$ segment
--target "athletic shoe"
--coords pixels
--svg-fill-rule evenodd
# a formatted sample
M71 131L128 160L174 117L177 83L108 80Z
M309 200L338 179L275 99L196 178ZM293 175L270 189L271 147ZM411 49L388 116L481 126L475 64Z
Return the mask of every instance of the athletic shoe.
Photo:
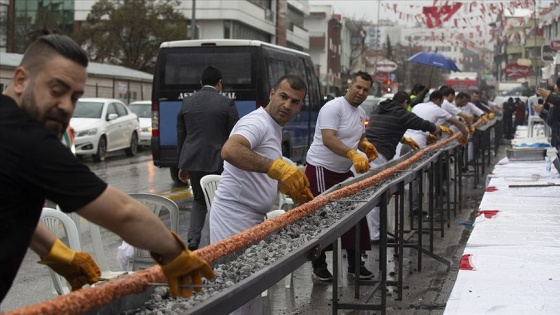
M374 274L365 268L364 262L362 262L360 268L360 273L359 278L362 279L370 279L374 277ZM348 274L351 276L355 278L356 277L354 269L354 266L349 266L348 270Z
M313 275L317 278L322 281L331 281L333 276L332 275L330 271L328 270L326 266L318 266L320 267L315 267L313 270Z

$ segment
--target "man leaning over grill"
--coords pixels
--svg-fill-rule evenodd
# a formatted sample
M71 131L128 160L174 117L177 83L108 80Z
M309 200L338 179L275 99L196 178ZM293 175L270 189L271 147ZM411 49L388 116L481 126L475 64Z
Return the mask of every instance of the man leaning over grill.
M331 187L353 176L351 169L353 166L358 174L369 171L369 162L377 158L377 150L365 137L365 127L364 122L367 118L364 110L359 106L366 98L372 86L372 79L368 73L360 71L354 74L344 97L335 98L324 105L319 112L314 137L306 158L308 164L305 169L305 173L310 182L311 191L315 194L322 193ZM359 223L361 235L360 249L355 248L354 227L342 235L342 248L346 249L349 264L348 273L364 279L372 278L374 274L365 268L364 262L360 261L359 270L355 270L355 254L363 250L369 250L371 247L367 230L367 222L364 217ZM322 251L318 259L312 261L313 275L321 281L330 281L333 277L327 267L325 251ZM367 157L356 151L361 150Z
M241 118L234 127L229 138L223 146L221 154L224 161L224 170L211 206L210 217L210 242L214 243L232 236L263 222L265 214L272 209L278 190L292 198L295 203L302 203L313 199L307 179L301 170L283 161L281 149L282 129L302 108L308 85L300 77L293 75L285 75L279 79L269 95L270 101L265 109L261 107ZM262 314L262 302L259 295L231 314Z
M377 149L379 153L379 157L370 163L370 167L373 168L380 166L393 158L396 152L396 148L399 142L409 146L413 150L419 149L418 145L412 138L403 136L408 129L417 130L433 133L445 132L452 135L452 131L448 127L435 125L434 123L419 117L415 113L406 111L411 97L405 91L399 91L394 95L393 99L389 99L380 103L376 110L372 112L366 132L366 137ZM380 207L375 207L367 216L371 242L378 245L380 237Z
M19 66L15 69L11 83L0 97L0 224L2 235L0 242L0 264L3 268L0 278L0 301L4 298L16 275L28 247L39 255L40 261L68 280L74 291L99 280L100 270L89 254L72 250L62 243L40 220L41 212L46 198L57 203L64 212L74 212L94 223L104 227L120 236L131 245L148 250L161 267L168 281L171 295L189 297L193 289L180 288L178 284L200 283L202 277L213 278L214 274L211 268L204 260L188 250L182 240L175 234L170 233L162 222L150 210L124 193L104 182L93 173L66 148L61 140L72 116L78 99L83 95L87 74L88 59L84 50L68 36L53 34L44 29L40 36L27 49Z

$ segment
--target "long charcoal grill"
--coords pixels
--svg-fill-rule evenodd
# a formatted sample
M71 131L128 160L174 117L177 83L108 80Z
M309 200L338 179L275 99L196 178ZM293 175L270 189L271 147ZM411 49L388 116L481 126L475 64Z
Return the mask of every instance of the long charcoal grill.
M418 170L424 168L437 158L441 151L428 151L421 161L413 164L409 169L394 173L393 177L357 193L349 198L345 198L337 200L331 200L327 206L332 206L340 203L349 204L354 204L351 210L334 224L321 232L303 245L279 259L257 271L243 280L185 311L184 314L226 314L236 309L278 282L305 263L314 258L326 247L333 243L343 234L358 223L370 211L379 204L385 192L392 193L397 190L400 183L412 181L414 173ZM129 311L141 307L144 302L148 300L153 292L153 288L144 293L126 296L100 308L94 309L86 314L118 314L124 311ZM370 177L383 170L403 162L411 156L412 152L395 160L391 161L369 172L335 185L324 193L325 194L341 189ZM226 263L242 253L246 247L222 258L218 262ZM380 282L384 292L385 278ZM314 215L322 211L322 208L318 208Z
M219 314L228 313L244 304L320 253L321 249L331 244L353 226L357 224L366 214L391 192L398 190L398 186L411 181L416 170L426 168L440 153L456 146L452 141L458 139L459 134L456 135L418 152L411 158L410 165L397 165L409 158L410 154L385 164L379 168L335 186L308 204L314 204L311 214L300 220L313 216L320 212L324 206L341 202L354 204L353 209L300 246L273 262L240 281L205 300L183 311L184 314ZM88 314L131 314L131 310L138 310L150 297L154 289L150 288L142 293L134 294L129 292L139 292L137 288L146 288L142 278L146 274L148 279L157 279L161 276L152 268L145 273L134 274L115 281L118 286L130 276L136 291L125 290L109 299L103 298L96 302L87 302L82 308L76 299L79 295L68 294L37 305L33 305L8 313L13 314L75 314L84 312ZM306 211L299 207L283 215L287 220L282 221L282 216L264 223L279 219L279 222L293 222L288 217L294 219ZM233 259L246 249L235 247L226 247L226 252L230 253L219 260ZM384 313L386 274L382 272L381 290L382 302L380 310ZM341 189L352 185L362 190L350 195ZM205 257L213 249L212 244L206 248L206 252L199 254ZM369 178L378 174L388 176L383 180ZM86 292L85 297L94 298L95 291ZM382 220L386 220L383 216L386 209L382 206ZM391 171L386 168L396 165ZM208 260L217 263L215 258ZM247 244L250 242L242 242L239 244ZM382 241L385 236L382 232ZM387 227L382 224L382 229ZM103 287L98 287L104 292ZM66 303L76 304L71 306ZM366 193L366 198L362 197Z

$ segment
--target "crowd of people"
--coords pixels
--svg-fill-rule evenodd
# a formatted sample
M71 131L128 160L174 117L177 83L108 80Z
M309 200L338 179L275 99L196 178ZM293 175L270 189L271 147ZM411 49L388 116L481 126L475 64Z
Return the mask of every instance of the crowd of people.
M368 116L360 106L370 93L373 81L368 73L360 71L353 75L343 96L330 100L320 109L313 139L306 157L307 164L304 171L282 159L282 128L303 108L307 89L305 79L290 74L280 77L269 93L269 103L240 118L233 100L221 95L222 77L221 70L209 65L201 73L201 90L184 99L177 118L178 176L183 181L190 180L194 196L186 245L178 235L169 232L156 216L139 203L101 180L74 156L60 141L73 114L75 103L84 92L88 60L82 48L65 35L42 34L27 50L9 85L0 98L0 152L3 162L0 166L0 213L4 234L0 241L0 261L5 268L0 281L0 300L6 296L28 247L38 254L41 262L68 279L74 291L99 280L99 268L89 254L70 250L40 222L39 218L46 199L53 201L65 212L73 212L116 233L133 246L149 250L167 278L172 296L188 297L192 290L178 284L201 283L202 276L211 280L213 273L208 263L192 252L200 246L201 234L208 212L199 180L207 174L221 174L221 179L209 214L210 242L215 243L263 222L265 214L272 210L278 191L287 195L297 204L308 202L331 187L357 174L362 174L412 150L421 149L441 138L460 132L460 143L467 146L476 119L485 123L503 109L505 138L509 138L515 125L522 124L525 117L511 99L500 107L491 100L483 103L478 92L458 93L451 87L443 86L430 92L430 85L417 85L411 95L403 90L383 102ZM361 259L360 253L379 243L380 235L379 208L374 208L360 223L360 248L356 248L354 228L342 235L342 248L347 250L348 274L357 278L367 279L374 276ZM546 89L538 89L544 103L533 107L553 128L553 145L560 145L558 102L560 98ZM314 277L322 281L332 280L324 250L312 263ZM263 311L260 299L256 298L234 312L240 314L259 314ZM412 213L418 216L418 197L416 193Z

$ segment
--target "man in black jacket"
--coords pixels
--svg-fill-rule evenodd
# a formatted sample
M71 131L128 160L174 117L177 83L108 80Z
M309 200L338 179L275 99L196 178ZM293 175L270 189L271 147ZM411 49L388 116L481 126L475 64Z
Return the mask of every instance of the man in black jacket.
M189 249L194 250L198 248L207 212L204 195L199 180L206 175L213 174L220 174L223 170L223 160L221 156L221 148L227 140L231 131L239 118L237 109L233 100L220 94L222 89L222 74L220 70L212 66L208 66L203 70L200 82L202 86L200 90L184 100L177 118L177 134L179 179L186 182L190 176L194 200L190 216L190 223L187 236Z
M516 105L512 97L509 97L507 101L508 102L504 102L503 107L503 114L504 112L503 121L503 130L505 139L513 139L514 133L512 116L515 110Z
M380 103L376 110L372 112L366 132L366 137L377 149L379 154L377 159L370 163L372 169L392 159L396 152L396 148L399 142L409 146L413 149L419 149L418 144L410 138L403 136L407 129L421 130L433 133L445 132L452 134L452 131L448 127L435 125L435 124L419 117L415 114L407 111L407 107L411 100L409 94L403 91L399 91L394 95L393 99L389 99ZM375 207L367 216L371 240L375 244L379 241L379 208Z
M478 91L473 91L471 94L472 103L477 107L486 113L489 113L493 111L485 104L480 100L480 95Z

